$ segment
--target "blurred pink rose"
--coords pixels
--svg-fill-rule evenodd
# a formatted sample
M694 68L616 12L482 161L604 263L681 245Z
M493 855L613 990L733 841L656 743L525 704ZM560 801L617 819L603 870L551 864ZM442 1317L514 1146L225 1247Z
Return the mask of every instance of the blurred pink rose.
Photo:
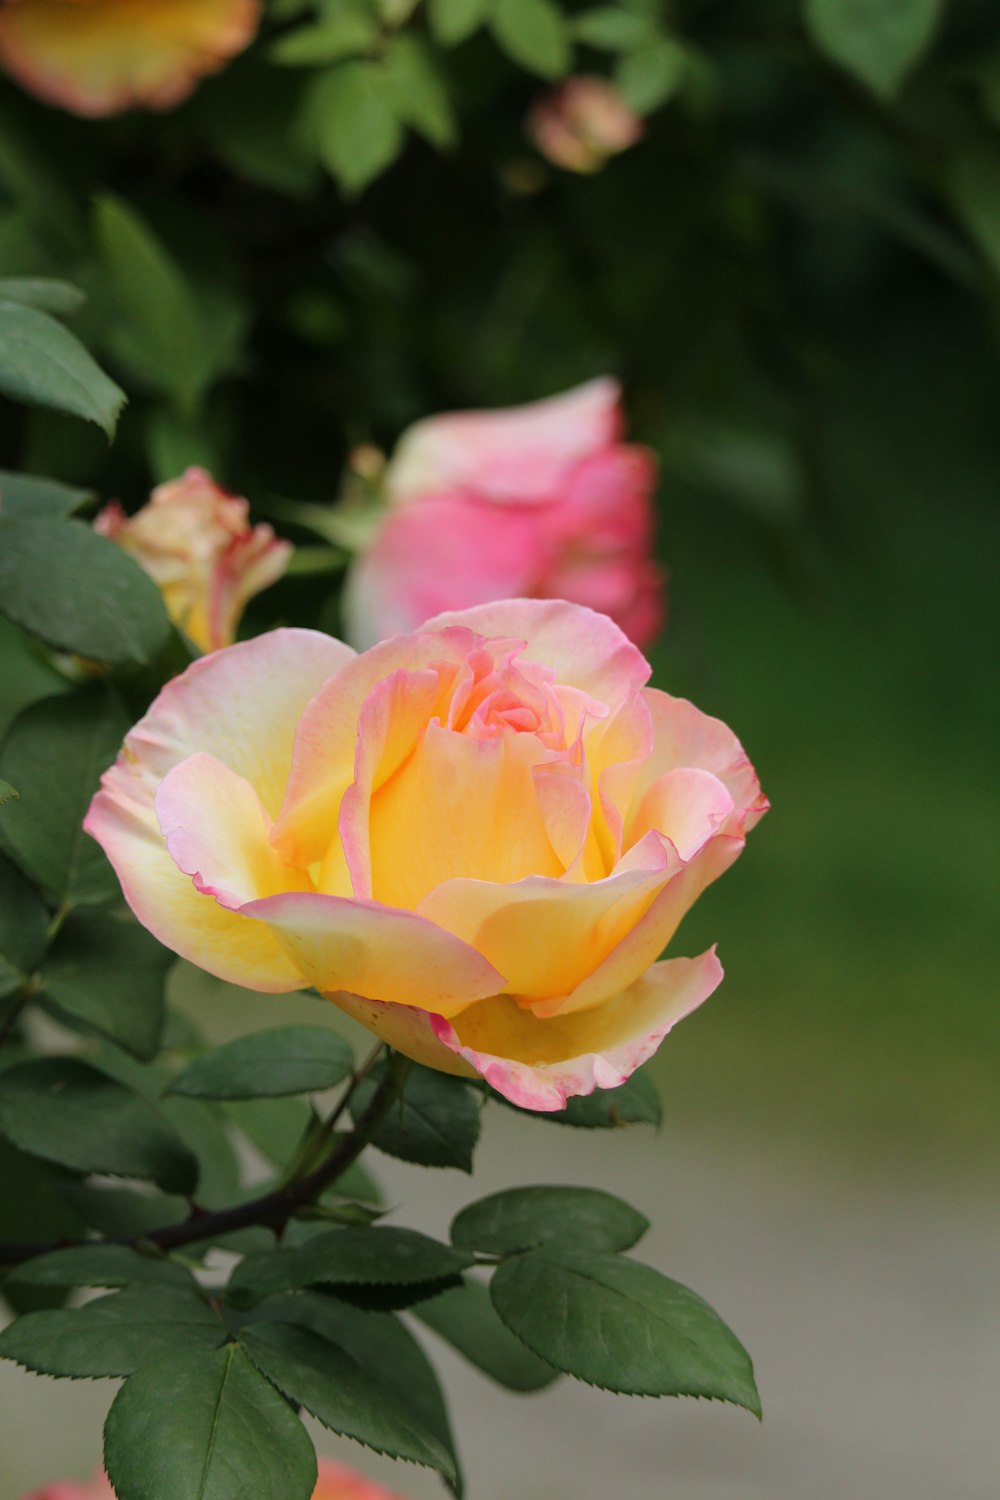
M449 413L418 422L403 435L383 478L389 509L371 547L355 562L348 580L345 604L349 637L359 649L398 633L409 633L435 613L513 597L565 598L611 616L640 647L655 637L663 622L663 574L651 558L655 461L648 449L620 442L622 423L619 383L606 376L547 400L499 411Z
M203 652L213 651L233 642L239 621L249 599L276 581L285 572L293 550L290 543L276 539L270 525L249 526L247 501L220 488L205 470L190 467L180 479L155 488L149 503L129 518L116 501L104 508L95 519L95 529L112 540L133 556L158 585L171 618Z
M253 40L262 14L261 0L0 0L0 61L12 77L40 99L86 117L112 116L134 107L162 110L173 108L190 93L202 76L216 72Z
M318 1461L319 1478L312 1500L406 1500L403 1496L371 1481L346 1466L320 1457ZM83 1483L67 1481L54 1484L25 1496L23 1500L115 1500L114 1493L106 1477L100 1474L89 1482Z
M555 165L579 173L589 173L599 170L608 158L634 145L644 135L644 126L612 83L602 77L582 75L572 78L540 99L529 113L526 124L527 133L539 152Z

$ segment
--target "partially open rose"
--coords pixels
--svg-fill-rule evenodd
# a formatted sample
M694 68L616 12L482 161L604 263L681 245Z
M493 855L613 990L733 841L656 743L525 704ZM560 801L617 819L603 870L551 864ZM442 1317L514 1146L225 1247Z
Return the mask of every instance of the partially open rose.
M188 95L202 76L216 71L251 42L259 26L262 0L0 0L0 61L13 78L39 98L82 116L108 116L136 107L160 110L172 108Z
M288 542L277 539L269 524L249 525L247 501L220 488L205 470L190 467L180 479L158 486L147 504L129 518L117 503L108 504L95 519L95 528L132 555L158 586L171 618L202 651L213 651L233 642L240 618L249 599L276 581L285 572L293 550Z
M663 574L652 558L656 464L648 449L622 441L621 390L615 379L600 378L553 398L506 410L452 412L419 421L402 436L382 479L389 507L373 543L352 568L345 597L349 637L360 648L393 634L414 629L439 612L517 596L568 599L610 615L640 647L654 639L663 621Z
M766 804L748 759L732 732L688 703L647 687L649 664L610 619L561 601L511 600L436 618L415 635L391 639L358 656L333 638L309 631L279 630L201 660L165 688L106 775L84 825L108 853L137 918L170 948L226 980L273 993L311 985L400 1051L443 1071L482 1076L508 1099L532 1110L559 1110L569 1097L619 1084L654 1051L668 1030L714 990L723 974L714 953L655 962L698 894L734 860Z

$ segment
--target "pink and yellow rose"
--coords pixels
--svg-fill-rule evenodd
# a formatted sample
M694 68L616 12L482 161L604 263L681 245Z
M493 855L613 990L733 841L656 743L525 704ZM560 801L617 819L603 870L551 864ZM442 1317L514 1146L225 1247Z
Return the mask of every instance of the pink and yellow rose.
M218 71L255 38L262 12L262 0L0 0L0 62L9 74L36 97L84 117L110 116L135 107L166 111L181 102L204 76Z
M651 558L655 462L648 449L622 442L621 392L616 380L602 377L554 398L507 410L447 413L416 423L402 438L382 480L390 507L371 547L356 561L348 581L346 603L349 638L360 647L416 627L436 613L515 596L569 599L610 615L640 647L654 638L663 621L663 575Z
M223 979L264 992L313 987L401 1052L443 1072L482 1077L514 1103L533 1110L560 1110L570 1097L619 1084L654 1052L671 1027L713 992L723 975L714 952L656 962L699 893L731 864L766 805L753 769L732 731L689 703L648 687L649 665L620 629L604 616L561 601L511 600L445 615L359 655L335 639L303 629L278 630L200 660L167 687L132 732L89 809L85 827L106 850L136 917L171 949Z
M319 1457L318 1464L318 1481L311 1500L406 1500L403 1496L371 1481L347 1466ZM88 1482L66 1481L47 1486L24 1497L24 1500L115 1500L114 1493L105 1475L101 1473Z
M211 652L234 641L239 620L249 599L276 581L284 574L293 550L290 544L276 538L270 525L249 526L247 501L222 490L205 470L190 467L180 479L155 488L149 503L129 518L116 502L107 506L95 517L95 528L130 553L158 585L171 618L202 651Z
M638 142L644 134L644 125L611 81L598 76L577 75L546 94L531 110L526 123L527 133L538 150L554 165L580 173L591 173L600 169L610 157L620 153Z

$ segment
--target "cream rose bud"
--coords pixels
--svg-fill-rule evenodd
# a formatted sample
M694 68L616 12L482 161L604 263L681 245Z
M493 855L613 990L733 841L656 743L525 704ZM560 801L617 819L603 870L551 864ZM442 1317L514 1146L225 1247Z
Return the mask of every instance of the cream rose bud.
M402 1053L443 1071L484 1078L511 1101L533 1110L560 1110L570 1097L619 1084L654 1052L666 1033L715 989L723 974L714 952L656 962L698 894L732 862L767 805L746 755L730 730L686 702L646 686L651 670L640 653L609 618L563 601L510 600L443 616L359 655L329 636L305 630L278 630L202 659L164 689L104 777L84 823L109 856L136 917L168 947L228 982L278 993L311 985Z
M610 157L620 153L638 142L644 134L644 125L614 85L602 77L579 74L543 96L529 113L526 124L527 133L535 146L553 165L580 173L591 173L600 169Z
M403 435L382 481L389 505L380 530L350 571L345 602L349 638L359 647L414 628L438 612L516 596L569 599L610 615L640 647L655 637L663 620L663 574L651 557L656 463L647 448L622 443L621 390L615 379L600 378L553 398L506 410L442 414L419 422Z
M0 0L0 63L17 82L39 98L83 117L111 116L135 107L166 111L181 102L203 76L219 70L254 39L262 16L262 0Z
M182 478L155 488L149 503L129 518L116 502L105 507L94 520L95 529L129 552L158 585L171 618L202 651L210 652L232 643L248 600L283 576L293 551L290 543L277 539L270 525L249 526L247 501L222 490L205 470L190 467Z

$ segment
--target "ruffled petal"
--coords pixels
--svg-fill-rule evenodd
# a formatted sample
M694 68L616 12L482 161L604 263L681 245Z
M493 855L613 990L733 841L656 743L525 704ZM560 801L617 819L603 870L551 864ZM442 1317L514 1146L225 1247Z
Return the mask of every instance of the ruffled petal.
M723 971L713 949L694 959L675 959L656 964L623 993L586 1013L562 1020L540 1021L505 996L471 1007L454 1023L432 1015L429 1023L440 1041L485 1078L489 1085L513 1103L528 1110L548 1112L563 1109L570 1098L622 1084L636 1068L651 1057L672 1027L708 998L722 980Z
M646 688L643 693L653 723L653 750L642 768L634 793L633 814L644 824L643 801L653 784L666 773L676 768L698 768L709 771L725 785L733 800L733 808L722 831L743 837L760 819L769 807L753 767L739 740L722 721L704 713L688 701L653 688Z

